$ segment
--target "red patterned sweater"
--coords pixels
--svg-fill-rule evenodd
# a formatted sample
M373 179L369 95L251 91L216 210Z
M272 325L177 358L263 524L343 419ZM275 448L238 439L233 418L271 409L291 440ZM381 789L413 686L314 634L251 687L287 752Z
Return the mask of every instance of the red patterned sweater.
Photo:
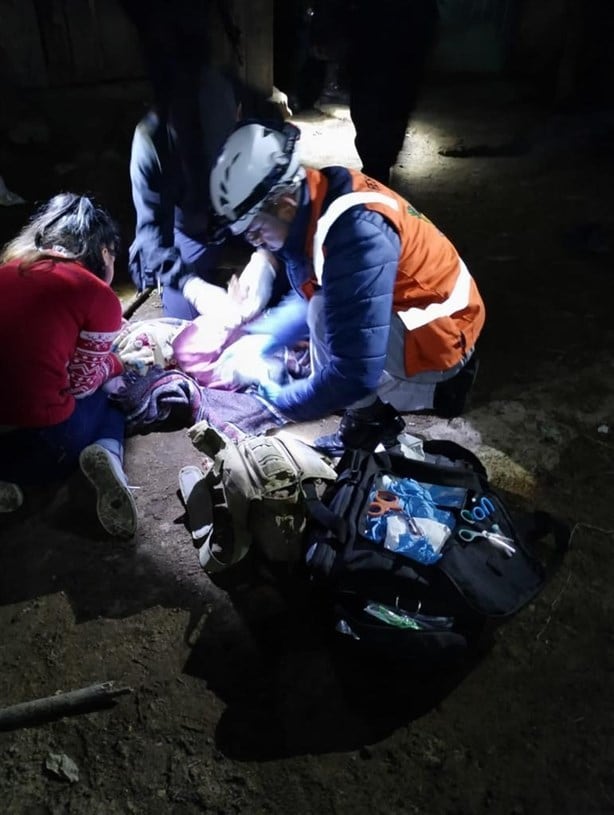
M60 423L73 414L75 399L91 394L110 377L121 373L123 365L109 350L122 325L122 310L118 297L108 285L78 263L64 260L43 260L26 269L20 269L19 261L0 265L0 382L3 390L0 405L0 426L41 427Z

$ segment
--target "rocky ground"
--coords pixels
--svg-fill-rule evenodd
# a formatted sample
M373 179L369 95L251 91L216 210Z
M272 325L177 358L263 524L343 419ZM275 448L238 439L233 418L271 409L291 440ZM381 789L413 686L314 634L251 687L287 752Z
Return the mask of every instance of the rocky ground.
M0 734L2 811L10 815L90 815L226 813L417 815L602 815L613 812L613 620L614 338L611 317L614 232L611 203L612 114L551 111L511 83L471 80L427 87L392 183L454 240L483 292L489 316L481 345L481 367L472 408L463 418L447 421L407 416L407 430L422 436L458 440L483 457L493 481L518 506L538 506L562 515L572 525L572 548L563 567L535 601L498 632L492 650L460 669L429 675L346 654L322 637L302 590L282 574L272 580L251 562L213 582L201 572L176 497L178 467L203 461L184 431L135 437L128 444L127 467L141 516L139 535L130 544L108 540L97 525L91 492L78 476L60 489L31 497L27 509L0 520L0 629L2 633L0 705L5 706L107 680L129 690L109 708ZM80 149L38 142L2 146L3 173L9 186L32 202L63 188L95 192L117 215L129 241L132 219L127 178L127 144L140 104L132 95L104 105L106 125ZM323 112L297 115L307 162L358 165L346 109L327 105ZM24 219L27 206L0 209L1 237L8 238ZM331 419L296 430L308 438L338 420ZM133 318L160 312L155 296Z

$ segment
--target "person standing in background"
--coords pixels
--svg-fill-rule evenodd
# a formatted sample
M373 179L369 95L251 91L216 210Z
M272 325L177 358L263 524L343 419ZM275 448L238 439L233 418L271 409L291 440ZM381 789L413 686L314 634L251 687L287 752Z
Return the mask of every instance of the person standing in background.
M408 124L415 109L423 83L425 68L436 38L438 17L437 0L383 0L376 4L367 0L356 0L350 24L352 33L348 54L349 103L351 118L356 131L355 145L362 162L362 172L386 185L390 184L390 173L402 148Z
M129 250L129 270L137 289L161 286L163 309L166 316L190 320L202 314L213 314L218 322L231 327L239 324L244 317L235 298L229 296L226 287L227 282L218 270L222 250L211 237L208 179L215 158L224 140L241 116L254 115L258 112L281 119L279 108L238 78L243 63L242 36L225 2L208 0L169 3L164 0L123 0L123 6L136 27L142 42L146 65L152 84L154 104L135 128L131 149L130 166L131 190L136 217L135 236ZM221 32L220 42L214 41L215 31Z
M294 0L287 5L295 10L293 17L286 8L278 24L280 41L276 43L278 76L275 83L284 90L287 80L289 97L307 107L314 104L322 92L327 73L325 63L335 63L341 86L348 91L350 116L356 132L355 146L362 163L362 172L386 185L390 183L390 173L402 148L408 124L415 109L423 83L426 65L436 42L439 17L437 0L382 0L378 3L366 0ZM286 46L283 35L285 29L287 38L298 44L292 53ZM300 47L306 38L310 47Z
M131 147L130 174L132 197L136 215L135 236L129 250L129 268L132 279L139 290L161 285L164 315L183 319L193 319L203 310L198 301L204 300L218 311L233 307L224 288L216 283L216 271L220 258L220 247L213 244L209 232L209 201L206 181L216 152L236 122L239 108L234 89L229 79L215 69L201 67L196 86L182 74L178 75L176 91L166 104L153 107L136 126Z

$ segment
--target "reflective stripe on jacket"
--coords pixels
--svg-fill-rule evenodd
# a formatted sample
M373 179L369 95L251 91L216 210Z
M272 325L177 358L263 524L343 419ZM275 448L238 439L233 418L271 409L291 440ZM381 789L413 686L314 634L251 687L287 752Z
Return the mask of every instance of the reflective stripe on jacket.
M473 348L484 324L485 309L476 285L451 242L424 216L398 194L358 172L347 169L347 191L333 198L329 194L328 171L337 171L342 168L328 168L324 171L307 169L307 180L311 202L311 215L306 248L313 261L316 283L322 286L326 273L327 238L334 242L334 225L343 214L353 207L362 207L380 213L393 227L399 236L401 245L393 297L393 308L407 328L405 344L405 363L407 375L412 375L425 371L446 370L460 362L466 352Z

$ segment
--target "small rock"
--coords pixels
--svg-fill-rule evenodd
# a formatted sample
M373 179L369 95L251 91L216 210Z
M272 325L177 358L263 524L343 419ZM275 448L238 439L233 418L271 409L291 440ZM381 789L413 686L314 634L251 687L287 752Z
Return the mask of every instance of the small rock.
M19 195L8 189L1 175L0 178L0 206L11 206L24 204L25 200Z
M49 753L45 760L45 769L53 775L63 780L67 780L71 783L76 783L79 779L79 770L75 762L64 753Z

